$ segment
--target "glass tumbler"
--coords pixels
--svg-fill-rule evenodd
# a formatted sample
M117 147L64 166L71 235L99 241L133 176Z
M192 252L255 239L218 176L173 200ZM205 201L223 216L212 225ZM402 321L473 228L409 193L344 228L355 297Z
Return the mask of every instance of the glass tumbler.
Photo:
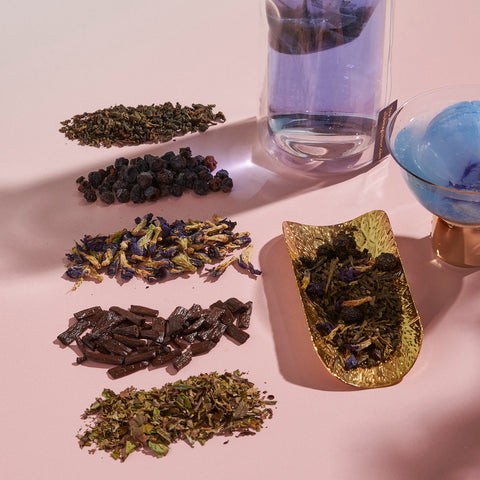
M266 15L268 27L267 108L266 115L267 149L272 155L291 165L313 170L341 172L360 168L372 162L378 115L387 104L389 83L390 36L392 13L391 0L266 0Z

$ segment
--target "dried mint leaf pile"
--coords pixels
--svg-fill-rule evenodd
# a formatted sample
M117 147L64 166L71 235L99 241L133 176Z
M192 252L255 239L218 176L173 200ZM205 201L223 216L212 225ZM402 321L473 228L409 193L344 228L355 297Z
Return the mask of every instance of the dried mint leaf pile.
M117 394L108 388L103 391L102 398L98 398L84 413L82 417L89 423L78 436L81 448L93 446L92 452L99 449L110 453L113 458L123 461L133 452L154 453L160 458L167 454L172 443L183 440L193 447L196 442L202 445L215 436L238 436L253 435L260 431L266 419L272 418L273 412L270 406L277 403L270 394L267 398L241 373L237 371L221 374L216 372L190 377L186 380L167 384L161 388L154 388L148 391L140 390L131 387Z
M210 126L226 121L223 112L213 112L215 105L192 104L192 106L181 106L178 102L174 105L170 102L157 105L140 105L136 107L119 105L97 110L92 113L77 114L70 119L61 122L62 127L58 130L71 140L78 140L81 145L102 147L137 145L145 143L158 143L170 141L175 137L189 133L206 131Z
M296 269L298 283L314 304L322 320L316 324L316 328L326 341L339 349L345 360L344 368L348 370L359 367L373 367L389 359L399 346L401 338L402 306L399 291L399 278L401 274L401 265L399 259L391 253L382 253L373 260L367 250L360 251L357 247L352 231L346 230L335 235L330 242L323 243L318 247L314 258L300 258Z
M151 283L157 282L179 274L189 274L201 270L205 265L217 263L214 267L207 269L209 277L217 277L223 274L227 267L235 263L245 271L253 275L260 275L262 271L255 269L250 260L252 250L251 239L248 232L233 233L237 223L214 215L212 221L177 220L170 224L163 217L155 217L151 213L135 219L136 226L131 230L125 228L109 235L85 235L81 241L76 243L71 252L66 254L68 261L67 277L77 280L74 288L78 288L84 279L103 280L103 274L127 281L137 276ZM238 256L231 256L225 260L233 251L244 249Z

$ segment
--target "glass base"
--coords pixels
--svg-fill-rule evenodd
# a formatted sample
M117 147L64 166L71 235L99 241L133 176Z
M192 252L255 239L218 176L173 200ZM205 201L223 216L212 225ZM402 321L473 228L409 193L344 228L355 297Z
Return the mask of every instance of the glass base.
M432 224L432 245L436 255L444 261L455 266L466 267L480 267L480 226L457 225L453 225L447 222L440 217L434 216Z
M347 174L367 168L378 162L373 161L374 142L362 147L359 152L348 154L344 151L341 155L338 151L339 146L330 140L328 148L324 145L325 153L330 153L330 155L323 155L318 143L313 145L303 139L295 142L295 150L290 143L289 148L282 148L275 141L268 124L267 118L265 117L258 120L258 129L261 143L265 151L274 159L282 164L305 174L314 176L328 174ZM337 155L332 155L333 151L332 144L335 148Z
M280 148L291 155L312 161L339 161L344 159L351 162L356 159L373 143L376 130L376 121L370 118L351 115L331 114L291 114L287 115L275 115L269 118L269 132L273 141Z

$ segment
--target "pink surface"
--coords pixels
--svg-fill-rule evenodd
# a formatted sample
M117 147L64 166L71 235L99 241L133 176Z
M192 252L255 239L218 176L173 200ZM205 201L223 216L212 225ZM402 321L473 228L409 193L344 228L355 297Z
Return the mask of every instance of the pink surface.
M2 224L0 280L2 393L0 397L2 420L0 476L5 479L72 479L181 477L200 479L288 478L363 479L480 479L480 378L477 355L480 349L479 269L456 269L435 259L430 247L430 215L413 199L391 158L364 173L342 178L304 178L274 165L259 146L255 121L263 86L265 29L260 1L227 2L223 0L162 2L92 1L77 2L11 2L3 8L1 35L1 147L0 203ZM368 391L351 388L327 374L311 345L281 231L283 219L322 226L345 221L373 209L383 209L389 215L424 328L424 344L412 371L396 386ZM279 401L273 417L255 437L210 440L204 447L175 444L163 460L135 453L123 465L100 451L93 455L79 448L75 436L82 424L80 416L105 386L118 392L129 385L145 389L202 372L238 369ZM209 355L198 358L174 377L163 369L142 372L115 381L108 378L104 369L73 365L74 353L54 342L75 311L91 306L146 304L168 314L176 305L207 304L234 295L255 302L249 341L241 347L225 340ZM86 283L73 293L64 275L63 256L83 234L111 233L150 211L172 221L177 218L209 218L214 212L237 221L239 230L249 230L255 247L253 260L265 273L255 281L233 269L212 284L195 275L148 287L139 279L122 286L106 278L102 284ZM480 7L477 1L403 0L395 8L392 96L401 102L423 90L454 83L479 83L478 35ZM129 157L178 149L189 145L196 154L212 154L236 181L232 195L185 196L148 205L87 205L75 189L74 179L121 156ZM59 122L77 113L121 103L131 105L166 101L216 103L229 119L225 125L163 145L105 149L78 146L58 133Z

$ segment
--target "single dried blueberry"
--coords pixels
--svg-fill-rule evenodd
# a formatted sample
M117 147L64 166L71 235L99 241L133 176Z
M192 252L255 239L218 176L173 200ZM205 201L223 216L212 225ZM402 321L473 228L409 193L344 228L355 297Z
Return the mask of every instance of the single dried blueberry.
M100 195L101 194L104 192L111 192L112 190L112 185L104 182L98 187L98 191Z
M156 172L155 177L159 184L162 184L169 185L173 183L175 177L173 172L167 169L163 169L162 171Z
M210 172L203 171L196 173L196 174L199 180L206 183L210 182L214 177L213 176Z
M151 186L149 186L144 190L144 194L146 199L151 201L155 200L159 197L159 193L160 193L158 188Z
M132 188L130 192L130 198L132 202L137 203L144 203L145 201L145 197L143 189L137 184L135 184Z
M114 167L118 170L122 168L120 167L128 166L129 162L127 158L123 157L122 157L115 159L115 163Z
M221 188L221 179L217 177L215 177L210 180L209 185L210 190L214 192L219 191Z
M134 166L129 166L125 173L125 178L128 183L135 183L138 175L139 173L138 169Z
M78 186L78 191L82 193L86 192L88 190L92 189L92 186L91 186L89 181L87 180L83 180Z
M174 183L179 185L186 186L186 177L184 172L180 172L176 177Z
M93 188L98 188L98 187L102 182L105 176L104 171L98 170L100 171L93 171L88 174L88 179L90 183Z
M398 264L398 260L396 256L390 253L382 253L375 258L375 262L374 266L381 271L391 271L396 269Z
M352 307L348 306L342 308L340 313L340 317L342 321L348 324L359 323L363 321L364 317L363 313L359 307Z
M184 189L185 188L181 185L174 183L171 186L170 191L171 195L178 197L182 196Z
M339 235L333 239L332 245L336 256L341 260L347 259L350 255L354 258L358 256L359 252L357 248L355 240L351 234L347 234L343 235Z
M196 173L191 170L186 170L184 171L185 179L185 186L188 188L193 189L194 184L197 179L197 177Z
M84 197L87 202L92 203L96 201L97 200L97 196L94 190L93 189L89 189L84 192Z
M174 171L179 172L186 167L186 162L185 160L182 156L178 155L173 158L169 160L168 164L170 169Z
M190 147L184 147L179 149L179 154L185 159L192 157L192 152Z
M176 156L176 154L172 151L168 151L170 152L167 152L161 157L162 159L167 161L167 162Z
M141 188L145 189L151 186L152 185L153 177L151 172L147 171L140 173L137 177L137 183Z
M115 198L115 197L112 191L104 191L100 193L100 198L103 202L107 204L111 204L114 202Z
M128 187L127 183L124 181L120 179L119 179L113 183L112 188L113 191L116 191L120 189L127 189Z
M129 202L130 198L130 193L128 189L124 188L120 188L115 191L115 194L118 201L122 203L126 203Z
M224 169L221 169L216 172L215 176L221 179L230 177L228 171Z
M135 166L137 168L139 172L141 171L145 171L145 167L147 166L147 162L141 157L136 157L130 160L130 164L131 166Z
M161 198L162 197L166 197L170 195L171 189L171 185L166 184L162 184L158 187L159 189Z
M208 192L210 188L209 183L199 179L194 183L193 188L193 190L196 194L201 195L206 195Z
M102 182L102 186L104 184L108 184L112 185L117 181L118 177L116 173L109 173L104 179Z
M203 160L203 157L199 156L195 156L196 157L191 156L185 159L186 163L186 168L191 169L193 169L198 166L201 161L200 159L199 161L199 157Z
M152 172L156 172L161 170L166 167L166 162L159 157L155 156L152 156L152 158L150 161L150 169Z
M144 157L144 160L147 164L149 169L151 168L151 164L153 159L156 158L156 157L150 154L146 154Z
M221 182L221 190L225 192L229 192L232 190L233 186L233 182L231 178L229 177L225 178L223 178Z
M211 173L208 167L202 164L200 165L198 165L195 169L194 167L194 172L198 175L204 174L209 174Z

